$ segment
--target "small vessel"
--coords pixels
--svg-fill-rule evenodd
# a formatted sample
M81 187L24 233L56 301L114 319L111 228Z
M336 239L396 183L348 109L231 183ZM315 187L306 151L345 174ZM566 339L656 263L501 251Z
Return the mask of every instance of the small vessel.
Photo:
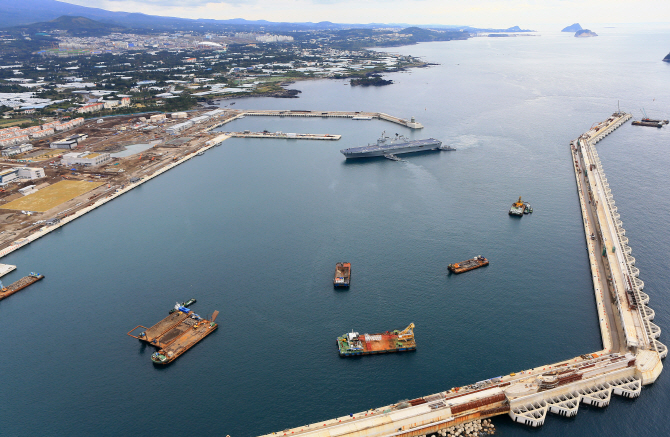
M527 202L524 202L524 214L528 214L533 212L532 206Z
M337 343L339 351L339 355L343 357L350 356L376 354L396 352L411 351L417 350L413 330L415 325L412 323L402 331L396 330L389 332L374 334L365 334L361 335L357 332L352 331L337 338Z
M522 200L520 196L518 201L513 203L509 211L509 215L519 216L523 216L525 208L525 204Z
M336 266L333 283L335 287L349 287L350 283L351 268L351 264L347 262L337 262Z
M660 128L665 124L657 121L646 121L642 120L644 121L634 121L633 120L632 125L637 126L643 126Z
M442 142L433 138L418 140L410 140L402 135L396 134L395 137L387 137L384 131L375 144L368 144L367 146L350 148L341 150L341 152L347 159L371 157L381 157L387 155L395 155L403 153L408 153L435 150L441 150Z
M641 121L643 122L658 123L665 125L669 124L670 121L668 120L659 120L647 118L643 118Z
M199 152L195 154L198 156L202 156L206 153L203 151L199 151Z
M174 308L170 310L169 314L171 314L176 311L178 311L180 307L188 308L189 307L198 301L194 298L192 298L187 301L180 304L180 303L177 302L174 307Z
M481 267L488 265L489 261L485 257L478 255L471 259L461 262L447 265L449 270L455 273L460 273L475 269Z

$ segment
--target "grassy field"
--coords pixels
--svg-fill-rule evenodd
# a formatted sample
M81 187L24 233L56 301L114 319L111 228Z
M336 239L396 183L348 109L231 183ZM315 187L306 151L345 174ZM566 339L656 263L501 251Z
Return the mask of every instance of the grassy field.
M0 208L14 210L23 210L39 212L45 212L59 205L80 195L90 191L104 184L103 182L71 181L61 181L42 189L37 192L10 202Z
M33 120L29 119L0 119L0 129L11 127L16 125L20 125L24 123L29 123Z

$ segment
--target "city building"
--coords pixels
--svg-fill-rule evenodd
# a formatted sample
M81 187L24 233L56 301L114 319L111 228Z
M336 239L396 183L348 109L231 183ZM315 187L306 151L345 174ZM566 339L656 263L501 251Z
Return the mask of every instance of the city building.
M68 166L74 165L93 166L98 166L106 163L111 161L111 155L108 153L80 152L76 152L72 153L68 153L64 155L61 161L62 164Z
M81 113L90 113L99 111L103 109L104 109L105 105L104 103L98 102L99 103L95 103L83 106L77 109L76 112Z
M36 186L34 185L28 185L18 190L19 192L20 193L25 196L33 193L37 191Z
M16 180L17 178L18 180L18 169L6 169L8 170L4 170L0 171L0 186L5 186L11 182Z
M2 138L0 140L0 147L4 147L11 146L21 143L24 143L29 140L29 136L27 135L19 135L14 137Z
M174 135L193 126L195 124L190 120L185 122L177 124L176 124L166 129L166 132L169 134Z
M77 147L78 143L76 140L66 139L67 140L62 140L50 143L50 148L55 149L73 149Z
M43 168L23 167L17 167L16 170L18 170L17 175L19 179L26 179L30 180L42 178L46 176Z
M4 157L8 157L23 153L25 152L33 149L33 146L30 144L23 144L19 145L8 147L2 150L1 155Z
M88 135L86 134L77 134L67 138L67 140L72 140L77 142L78 144L82 142L88 138Z
M45 129L35 132L30 135L33 139L41 138L52 135L55 133L54 128L45 128Z

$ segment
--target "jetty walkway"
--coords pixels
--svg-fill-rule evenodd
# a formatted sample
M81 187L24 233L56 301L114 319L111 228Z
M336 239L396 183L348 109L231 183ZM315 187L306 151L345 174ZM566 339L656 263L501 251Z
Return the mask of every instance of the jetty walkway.
M227 113L235 114L234 117L227 119L216 125L209 128L208 130L212 130L232 121L248 116L264 116L287 117L307 117L330 118L345 118L365 120L368 119L378 119L387 121L414 129L422 129L423 125L417 121L412 116L409 120L378 112L363 112L341 111L318 111L296 110L238 110L226 109Z
M667 347L658 341L661 329L652 323L654 312L648 305L650 297L642 291L644 287L616 207L596 150L595 144L630 119L630 114L616 113L570 143L570 147L583 221L603 349L563 361L477 382L463 387L456 387L427 396L316 423L295 427L263 436L358 437L368 436L421 437L435 433L445 435L457 425L507 413L516 422L534 427L543 425L548 412L571 418L577 414L580 404L602 407L609 405L612 394L632 398L640 395L642 386L653 383L663 370L662 359L667 356Z
M336 134L316 134L294 133L272 132L253 132L245 131L243 132L232 132L226 133L232 137L241 138L256 138L279 139L313 140L326 140L335 141L340 139L342 135Z

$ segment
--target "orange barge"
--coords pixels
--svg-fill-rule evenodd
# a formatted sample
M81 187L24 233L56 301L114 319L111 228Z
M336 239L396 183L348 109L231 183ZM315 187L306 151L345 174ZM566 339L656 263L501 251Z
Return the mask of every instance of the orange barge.
M351 270L351 264L347 262L339 262L336 264L336 268L334 276L334 287L349 287L350 282Z
M389 353L394 352L412 351L416 350L416 344L413 330L415 326L412 322L408 327L401 331L397 330L378 334L361 334L354 332L347 333L337 338L337 343L340 356L344 357L349 356Z
M214 321L218 315L218 311L214 312L210 320L200 317L191 310L184 307L180 307L150 328L139 325L126 334L132 337L148 343L160 349L151 356L152 362L161 365L169 364L219 327ZM145 330L136 335L132 333L141 327Z
M485 257L479 256L475 256L474 258L459 263L449 264L448 267L449 270L455 273L460 273L475 269L481 267L488 265L489 261Z
M15 293L44 278L44 275L39 274L30 272L32 273L28 276L24 277L13 283L7 287L0 288L0 300L4 299Z

